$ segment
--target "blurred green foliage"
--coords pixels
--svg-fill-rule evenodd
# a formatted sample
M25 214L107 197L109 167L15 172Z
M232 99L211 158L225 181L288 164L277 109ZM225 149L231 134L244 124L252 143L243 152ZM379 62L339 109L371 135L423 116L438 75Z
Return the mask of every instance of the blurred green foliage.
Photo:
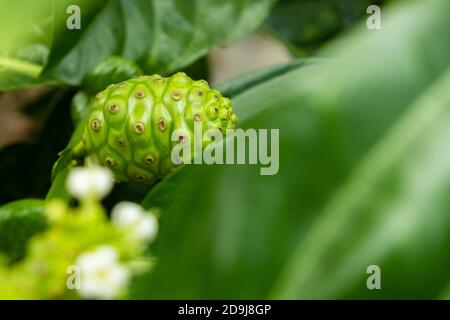
M0 91L46 82L79 85L86 74L101 61L115 55L134 61L147 73L158 73L167 74L189 65L202 56L215 44L227 45L257 28L267 15L274 0L193 1L175 0L136 0L132 1L118 0L105 1L101 0L68 0L37 2L28 0L17 2L13 5L4 0L0 4L1 12L8 12L15 17L3 22L3 45L0 52ZM82 18L80 29L70 29L66 27L67 9L71 5L79 6ZM19 42L21 49L26 47L28 54L24 59L17 54ZM31 36L30 27L39 30L40 39ZM36 61L28 56L35 56L44 49L41 61ZM22 21L28 21L25 29Z
M243 91L232 98L243 128L280 128L280 173L273 177L260 176L258 168L251 166L186 166L154 188L143 203L159 206L162 210L162 233L156 248L159 262L155 272L136 285L134 297L149 298L437 298L450 276L450 204L448 196L450 189L450 160L448 151L450 110L449 82L450 48L447 40L450 27L447 15L449 3L445 1L417 2L394 6L384 14L382 31L370 32L362 23L348 36L322 51L321 55L333 58L326 62L294 69ZM382 274L382 290L368 291L366 268L372 264L380 265Z
M0 207L0 252L7 256L8 261L13 262L21 258L25 255L27 242L34 235L45 230L47 224L47 220L44 214L44 206L42 200L34 200L28 199L26 200L20 200L9 203Z
M53 26L52 11L52 0L43 0L38 2L30 0L14 1L0 0L0 11L1 15L0 24L0 92L14 89L18 87L26 87L43 83L37 77L46 63L52 41L51 32Z
M119 83L128 79L142 75L142 70L134 63L117 56L113 56L99 62L93 69L86 74L82 82L82 87L87 93L94 94L101 91L112 83Z
M360 0L356 1L352 0L279 0L265 23L270 32L284 42L294 55L299 56L309 55L327 42L348 29L358 21L362 20L367 16L366 12L368 5L378 5L380 6L389 1L383 0Z
M277 1L264 26L298 56L314 55L314 59L304 59L243 75L219 86L220 90L232 99L242 128L280 128L280 172L274 176L260 176L257 166L185 166L158 184L146 195L148 188L130 183L117 186L106 202L109 206L120 200L143 200L143 206L161 208L161 233L155 245L157 269L135 281L131 298L290 298L349 298L354 299L449 298L450 264L450 158L448 146L450 139L450 43L450 4L447 0L397 1L382 8L382 30L369 31L365 24L367 1ZM132 1L103 1L77 2L83 9L84 29L71 33L62 27L40 29L53 31L52 35L18 42L33 58L22 59L12 47L0 51L0 91L46 83L78 87L98 63L114 54L130 60L146 72L170 73L181 68L196 78L206 78L208 74L206 59L199 59L216 43L227 44L254 30L267 16L273 1L197 1L157 0L151 8L146 0ZM0 152L0 203L28 196L44 196L50 184L51 163L57 158L56 153L80 133L71 124L69 106L75 90L58 89L33 106L38 110L51 110L43 132L36 142L27 146L12 146ZM381 266L382 290L367 290L367 267L373 264ZM78 92L74 115L79 122L89 96ZM61 195L64 190L64 179L55 179L49 196ZM107 72L88 83L89 89L108 78ZM60 26L67 15L55 15L54 26ZM70 162L68 157L57 169L65 170ZM54 10L64 9L68 2L60 1ZM19 68L8 59L24 62ZM37 26L49 22L40 17Z
M12 145L0 150L0 174L1 178L0 189L0 204L22 198L43 198L49 189L52 166L58 156L57 155L66 145L73 131L73 125L71 121L69 106L73 95L72 90L63 89L55 91L51 91L40 98L28 108L27 112L34 118L39 118L42 123L42 129L32 142Z
M0 208L0 251L6 245L8 249L18 249L25 253L25 241L29 240L27 244L26 253L23 258L10 264L0 263L0 299L64 299L87 298L114 298L121 297L125 294L127 287L113 289L114 285L106 292L94 294L89 288L89 282L100 280L103 286L114 283L114 271L97 265L112 259L119 261L124 269L139 272L143 266L147 271L152 267L148 240L136 238L132 230L111 222L107 217L104 208L93 198L80 199L80 206L70 209L63 200L54 200L46 202L39 200L24 200L13 202ZM111 254L99 258L95 263L95 253L106 249ZM82 266L80 261L82 256L87 254L91 256L90 264ZM80 281L85 290L75 291L76 281ZM114 264L109 264L109 268L114 268ZM83 278L75 280L81 274ZM74 286L69 288L68 283ZM142 255L147 251L147 256Z

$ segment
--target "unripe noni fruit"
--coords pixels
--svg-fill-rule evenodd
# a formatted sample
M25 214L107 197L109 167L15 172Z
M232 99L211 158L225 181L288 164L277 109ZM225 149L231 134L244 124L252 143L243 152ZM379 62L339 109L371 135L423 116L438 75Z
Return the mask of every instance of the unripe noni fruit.
M194 123L201 123L202 132L211 129L218 129L225 135L226 129L234 129L237 118L231 107L231 101L223 96L216 90L211 89L205 80L194 81L184 73L180 72L166 78L159 75L143 76L112 85L97 94L86 123L82 137L82 149L92 158L99 163L110 168L118 181L125 181L132 180L140 182L152 182L165 176L175 167L171 159L172 148L178 143L182 143L188 140L193 142L194 134ZM170 141L173 130L183 128L187 136L180 136L178 141ZM206 146L210 142L202 140L202 147Z

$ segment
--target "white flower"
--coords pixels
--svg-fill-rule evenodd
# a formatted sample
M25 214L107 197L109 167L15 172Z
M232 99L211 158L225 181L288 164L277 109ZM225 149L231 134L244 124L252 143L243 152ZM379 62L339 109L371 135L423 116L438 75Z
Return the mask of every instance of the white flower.
M70 172L67 181L67 189L73 196L80 200L92 197L100 199L106 196L111 190L113 186L113 177L111 172L109 169L99 166L93 166L73 168Z
M79 290L79 294L82 298L103 299L112 299L118 297L127 287L129 281L130 275L129 271L119 263L116 251L112 246L99 246L96 250L82 254L77 258L76 263L80 268L81 280L81 286Z
M156 237L158 230L158 222L156 218L153 214L149 214L147 213L140 219L139 223L135 226L134 230L134 234L136 238L142 241L149 242L153 241Z
M112 218L112 223L119 227L130 229L131 233L137 240L145 242L153 241L156 237L158 230L158 222L155 216L147 211L138 204L130 202L119 202L113 209L111 214Z
M112 210L111 214L112 222L116 225L122 227L128 227L138 222L142 215L144 210L139 204L127 201L123 201L116 204Z

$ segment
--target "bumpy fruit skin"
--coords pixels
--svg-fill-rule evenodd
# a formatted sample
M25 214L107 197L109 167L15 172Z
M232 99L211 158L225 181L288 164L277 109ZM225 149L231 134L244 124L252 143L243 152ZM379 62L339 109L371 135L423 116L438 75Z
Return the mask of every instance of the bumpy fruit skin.
M224 135L227 129L234 129L237 118L231 107L231 101L223 96L216 90L211 89L205 80L194 81L184 73L180 72L167 78L158 75L144 76L111 85L103 91L97 93L85 127L82 139L83 146L88 155L101 164L110 168L118 181L126 181L130 180L150 183L165 176L176 167L171 160L171 149L178 143L185 143L189 138L193 149L194 127L194 122L200 122L203 134L207 129L219 129ZM181 128L185 129L188 136L180 136L178 141L170 141L173 130ZM202 144L203 148L212 141L203 139Z

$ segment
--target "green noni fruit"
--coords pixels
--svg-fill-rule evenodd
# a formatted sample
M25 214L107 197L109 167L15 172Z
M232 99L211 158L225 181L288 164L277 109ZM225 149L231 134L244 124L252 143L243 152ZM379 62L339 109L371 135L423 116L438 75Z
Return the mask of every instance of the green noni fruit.
M183 143L194 139L194 123L201 123L202 133L209 129L218 129L224 135L227 129L234 129L237 118L231 107L231 101L221 95L219 91L211 89L205 80L194 81L184 73L180 72L166 78L159 75L142 76L109 86L103 91L97 93L85 125L81 143L83 147L77 146L75 153L82 151L99 163L110 168L118 181L126 181L130 180L149 183L166 176L175 166L171 159L172 148L178 143ZM177 141L171 141L172 131L185 128L186 136L180 135ZM213 141L202 139L202 148Z

